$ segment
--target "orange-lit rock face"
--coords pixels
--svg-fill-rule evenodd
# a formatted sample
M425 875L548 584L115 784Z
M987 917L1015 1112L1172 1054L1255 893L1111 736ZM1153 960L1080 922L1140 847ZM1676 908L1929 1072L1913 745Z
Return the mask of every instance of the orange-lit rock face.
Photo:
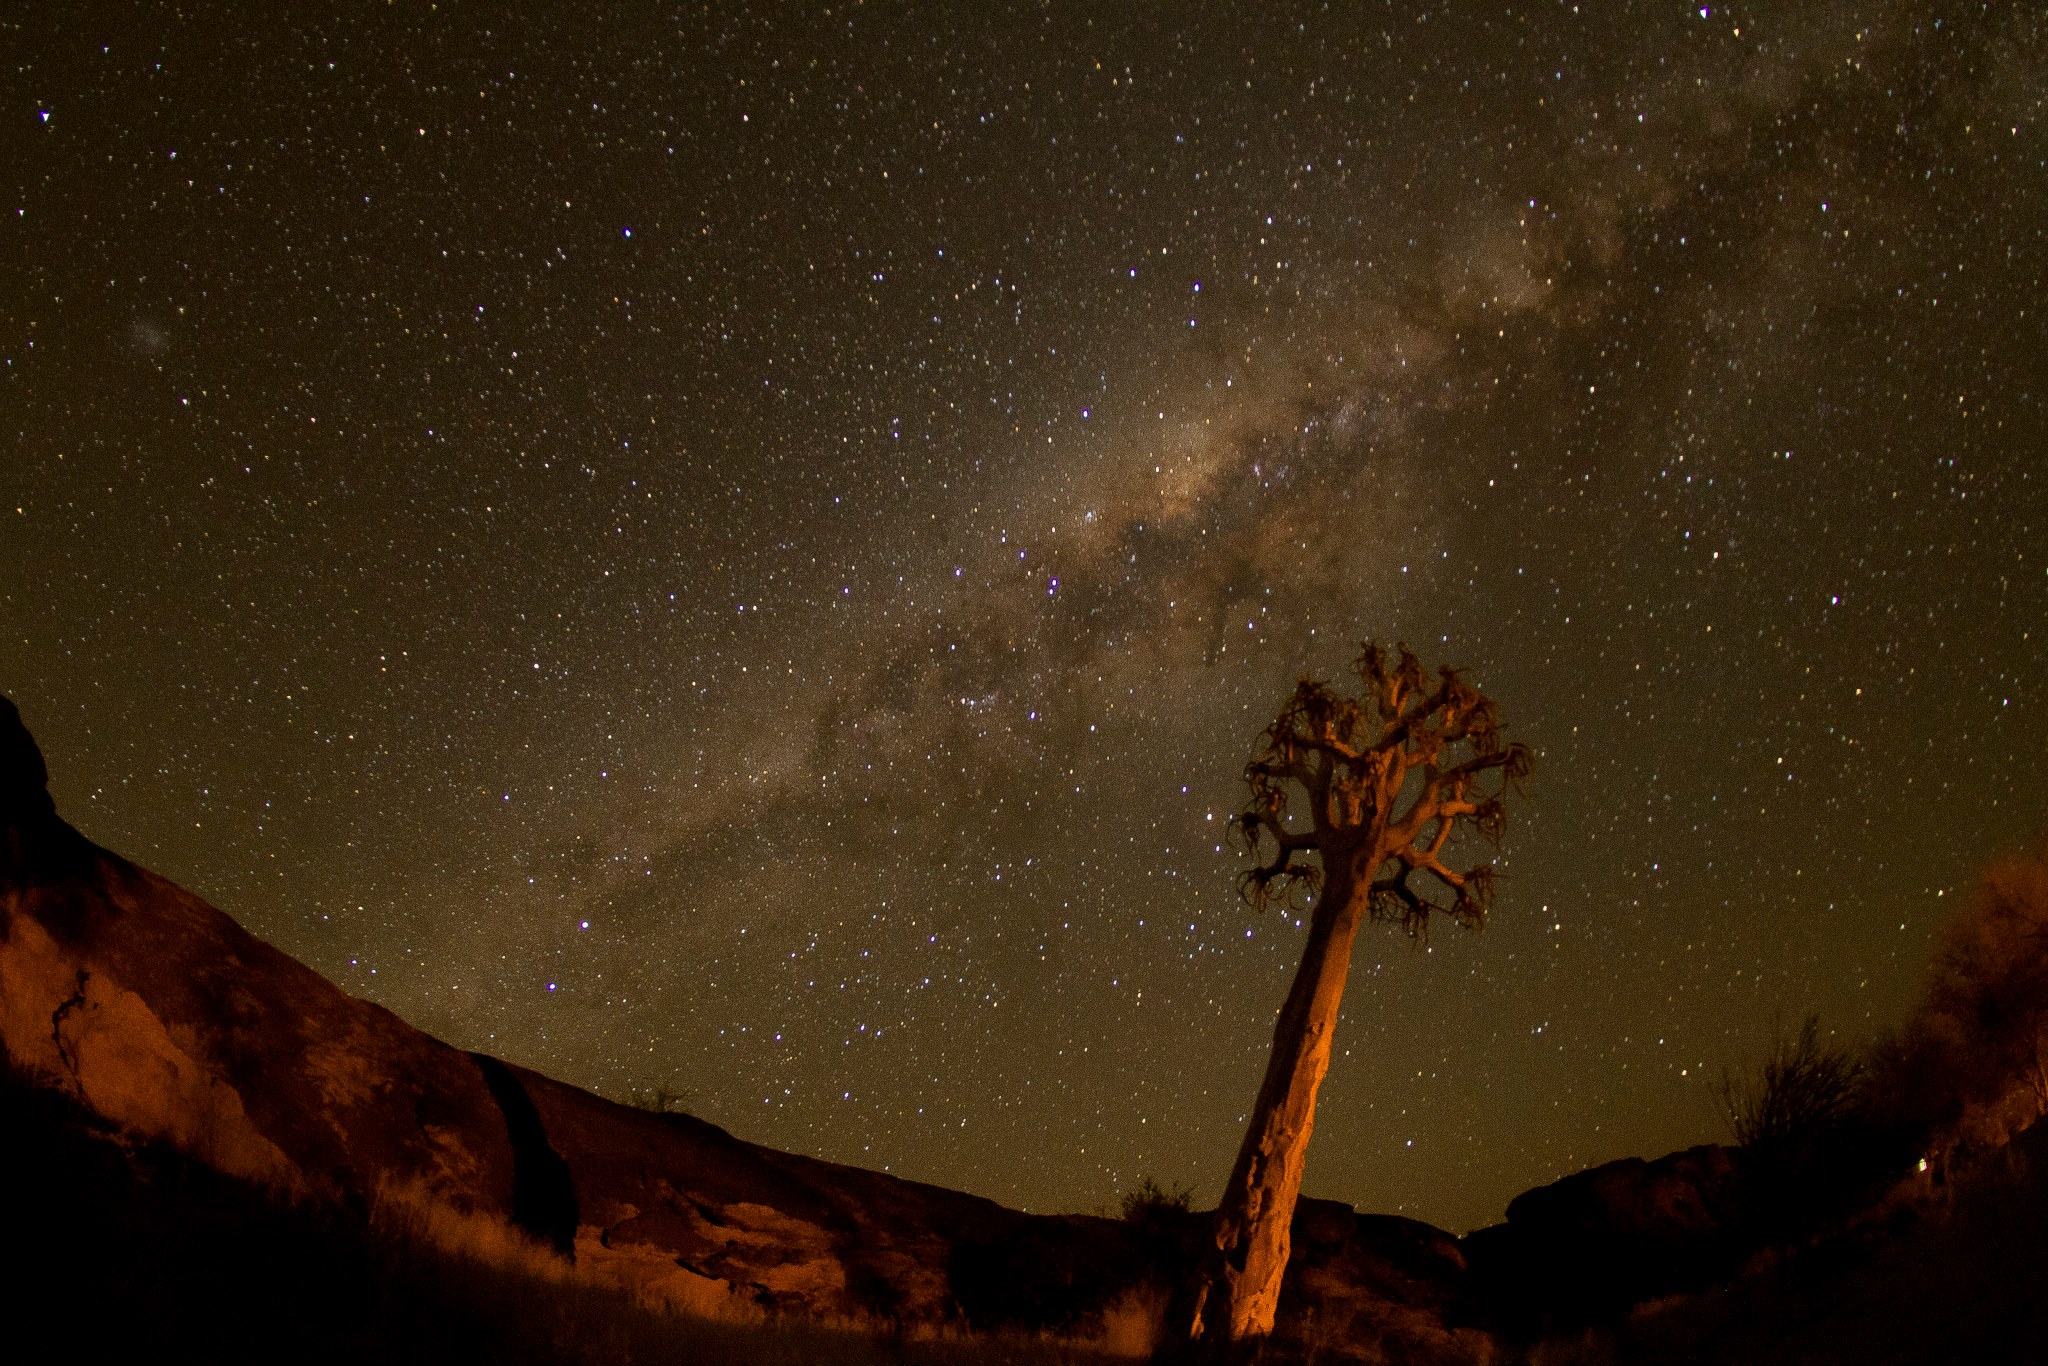
M441 1043L373 1004L352 998L189 893L86 842L57 817L48 800L42 758L10 703L0 710L0 1039L12 1061L128 1131L168 1141L223 1171L299 1193L393 1208L418 1228L489 1254L517 1244L558 1248L585 1273L703 1313L797 1312L850 1321L1052 1328L1079 1336L1133 1341L1128 1300L1145 1264L1122 1245L1128 1233L1111 1221L1034 1218L973 1197L758 1148L686 1115L650 1115ZM1082 1261L1120 1265L1124 1273L1067 1291L1044 1324L1021 1322L1008 1289L958 1274L957 1248L1010 1246L1029 1227L1055 1280Z
M223 1172L287 1188L300 1185L297 1167L253 1125L236 1091L220 1082L185 1046L196 1042L189 1027L178 1029L178 1040L141 997L68 958L31 914L14 914L0 951L0 1030L15 1061L56 1080L97 1113L135 1133L168 1140Z
M70 1092L107 1119L138 1134L163 1138L228 1173L302 1193L371 1198L387 1183L415 1186L465 1209L499 1209L510 1189L511 1156L490 1097L465 1056L420 1034L375 1005L355 1000L187 892L86 842L56 817L43 796L41 760L10 705L0 716L0 810L8 813L0 865L0 1040L16 1063Z

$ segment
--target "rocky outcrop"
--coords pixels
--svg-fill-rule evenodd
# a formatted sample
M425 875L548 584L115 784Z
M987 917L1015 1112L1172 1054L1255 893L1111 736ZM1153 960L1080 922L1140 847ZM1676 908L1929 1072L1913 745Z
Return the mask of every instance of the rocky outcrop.
M1304 1198L1297 1208L1275 1337L1298 1348L1304 1359L1332 1363L1438 1363L1477 1366L1498 1359L1498 1346L1491 1334L1476 1325L1477 1306L1470 1298L1466 1260L1457 1238L1434 1226L1395 1216L1362 1214L1342 1203Z
M43 759L12 704L0 698L0 1043L10 1064L134 1136L165 1142L223 1173L340 1209L414 1209L420 1227L551 1251L583 1275L654 1301L717 1314L795 1313L875 1327L1027 1330L1136 1355L1149 1351L1188 1243L1121 1220L1027 1215L970 1195L759 1147L689 1115L645 1113L427 1036L375 1004L353 998L188 892L88 842L58 817L48 796ZM1455 1240L1423 1225L1359 1217L1346 1207L1304 1201L1282 1317L1298 1341L1344 1343L1321 1359L1462 1361L1484 1360L1480 1335L1443 1327L1465 1277Z
M1633 1158L1611 1162L1526 1192L1508 1204L1506 1222L1468 1234L1462 1243L1473 1272L1475 1293L1484 1299L1490 1317L1524 1339L1617 1316L1631 1306L1662 1295L1699 1288L1732 1274L1752 1248L1747 1235L1747 1191L1734 1149L1704 1144L1651 1161Z
M56 817L44 787L43 761L10 702L0 709L0 853L0 1043L15 1064L74 1095L91 1110L143 1137L165 1139L222 1171L302 1194L366 1205L385 1187L406 1187L464 1210L509 1209L514 1158L502 1117L477 1067L466 1055L420 1033L380 1007L353 998L179 887L91 844Z

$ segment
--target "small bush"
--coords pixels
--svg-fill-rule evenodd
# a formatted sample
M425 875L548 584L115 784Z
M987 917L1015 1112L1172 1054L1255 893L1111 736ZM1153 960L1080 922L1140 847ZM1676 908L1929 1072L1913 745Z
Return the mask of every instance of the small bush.
M1185 1186L1164 1187L1149 1175L1140 1179L1132 1189L1123 1193L1119 1207L1120 1217L1127 1222L1136 1223L1152 1222L1161 1216L1175 1216L1187 1214L1191 1210L1192 1188Z
M628 1086L623 1103L635 1108L652 1113L662 1114L682 1112L695 1095L689 1088L673 1088L664 1084Z
M1739 1145L1751 1149L1782 1147L1811 1140L1839 1128L1853 1113L1864 1072L1863 1063L1843 1045L1821 1040L1818 1016L1808 1015L1795 1036L1780 1034L1763 1063L1754 1071L1737 1074L1724 1069L1716 1090L1726 1124Z

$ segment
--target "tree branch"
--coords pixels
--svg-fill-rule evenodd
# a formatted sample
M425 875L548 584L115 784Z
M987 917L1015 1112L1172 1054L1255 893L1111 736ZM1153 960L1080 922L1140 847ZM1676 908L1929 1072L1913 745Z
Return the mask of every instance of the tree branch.
M1276 897L1290 902L1296 889L1304 889L1312 896L1322 883L1321 867L1296 856L1320 851L1319 841L1312 833L1290 831L1279 814L1252 809L1231 818L1252 857L1258 859L1270 839L1274 853L1239 876L1240 893L1259 910Z

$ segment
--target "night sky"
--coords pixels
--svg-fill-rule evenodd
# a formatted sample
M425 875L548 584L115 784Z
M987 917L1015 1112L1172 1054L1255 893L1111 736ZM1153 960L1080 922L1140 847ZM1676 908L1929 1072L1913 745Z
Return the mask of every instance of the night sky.
M1362 936L1305 1190L1462 1229L1495 1220L1513 1193L1596 1161L1720 1138L1708 1081L1809 1011L1853 1041L1904 1018L1940 918L1986 859L2048 821L2048 23L2035 6L949 6L431 6L17 6L1 24L0 679L47 750L60 809L92 837L184 883L333 979L435 1033L614 1096L661 1086L739 1136L1058 1211L1109 1206L1144 1175L1216 1198L1305 932L1238 900L1225 830L1253 744L1300 673L1339 674L1368 635L1468 669L1539 763L1512 816L1489 925Z

